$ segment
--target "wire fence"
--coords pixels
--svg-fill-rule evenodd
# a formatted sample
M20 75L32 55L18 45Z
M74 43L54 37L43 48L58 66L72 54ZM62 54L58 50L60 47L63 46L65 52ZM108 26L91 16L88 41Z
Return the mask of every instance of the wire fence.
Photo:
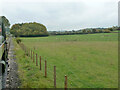
M34 62L36 66L39 66L40 71L43 70L42 68L42 64L43 60L41 58L43 57L38 55L40 54L36 53L35 52L35 46L34 49L30 49L23 44L24 43L19 43L20 47L22 48L25 53L26 56L30 57L33 62L33 64ZM57 77L56 72L56 66L53 66L53 70L54 68L53 72L54 76L53 74L54 77L53 80L54 82L53 83L55 89L57 87L56 80L56 75ZM47 70L48 69L47 64L48 64L46 59L44 62L44 77L47 78L48 73L49 74ZM64 79L65 77L64 82L64 86L65 90L67 90L67 75L65 75ZM39 57L38 58L38 56L39 56ZM39 64L38 65L38 63L39 63Z

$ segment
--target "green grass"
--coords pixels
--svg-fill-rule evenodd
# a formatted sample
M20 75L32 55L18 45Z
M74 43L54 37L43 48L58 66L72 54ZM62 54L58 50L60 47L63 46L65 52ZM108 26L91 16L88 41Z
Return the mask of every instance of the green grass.
M68 77L68 87L71 88L114 88L118 87L118 41L117 43L118 38L118 34L116 33L111 33L105 34L107 33L103 34L98 34L78 35L67 35L43 37L29 38L21 38L23 43L29 48L33 49L35 46L35 52L42 56L42 71L39 71L39 65L37 68L32 62L32 60L24 55L23 51L19 48L18 48L17 52L16 52L19 58L21 58L22 59L18 60L20 73L24 74L22 75L23 79L22 80L23 82L21 87L42 87L42 86L50 88L53 87L53 66L56 65L57 81L57 87L59 88L63 88L64 86L64 76L67 75ZM47 80L44 76L44 62L45 58L47 61L47 71L48 75ZM30 70L27 70L29 66ZM22 55L20 57L19 53L20 54ZM40 83L41 84L36 84L36 83ZM27 68L25 67L27 64Z
M14 41L15 47L16 55L18 66L18 71L21 84L19 88L37 88L35 87L40 88L45 88L49 87L53 88L54 87L50 84L51 80L44 78L43 74L44 76L43 72L40 72L39 68L35 66L35 65L30 58L31 57L26 56L25 52L21 49L19 45Z
M21 38L25 41L23 42L30 42L28 41L35 42L62 42L77 41L117 41L118 39L118 34L116 33L101 33L99 34L91 34L77 35L63 35L53 36L45 37L35 38L37 37L33 38Z
M120 32L120 30L116 30L111 32L117 32L115 33Z

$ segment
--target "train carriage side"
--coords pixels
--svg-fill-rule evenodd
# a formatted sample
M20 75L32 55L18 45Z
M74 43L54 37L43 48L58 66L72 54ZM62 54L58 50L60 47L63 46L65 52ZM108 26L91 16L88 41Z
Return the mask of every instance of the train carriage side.
M8 44L8 40L6 40L6 37L10 35L7 34L11 34L9 32L9 28L10 24L8 20L5 16L0 16L0 89L1 89L5 86L3 84L4 80L1 79L5 76L6 70L7 65L8 67L7 63L8 49L7 44L8 46L7 42Z
M0 17L0 64L2 65L2 69L0 66L0 68L3 74L5 70L5 68L7 57L7 50L6 52L7 48L6 37L6 30L4 24L3 19L4 18Z

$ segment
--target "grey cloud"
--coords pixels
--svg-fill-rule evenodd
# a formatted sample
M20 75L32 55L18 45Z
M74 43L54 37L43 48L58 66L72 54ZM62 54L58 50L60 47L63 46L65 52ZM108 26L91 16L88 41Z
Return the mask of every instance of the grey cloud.
M68 3L70 2L64 3L66 2L62 3L41 3L8 3L4 5L3 6L3 11L4 15L5 15L10 19L11 23L12 24L20 22L38 22L46 25L49 31L50 30L70 30L83 28L92 27L107 27L115 25L117 25L117 3L115 2L110 2L103 3L105 2L97 3L87 3L80 1L82 2L74 2Z

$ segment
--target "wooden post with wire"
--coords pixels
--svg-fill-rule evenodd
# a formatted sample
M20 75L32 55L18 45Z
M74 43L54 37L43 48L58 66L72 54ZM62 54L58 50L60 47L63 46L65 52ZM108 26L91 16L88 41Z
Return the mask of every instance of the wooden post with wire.
M32 49L31 51L31 60L32 58Z
M36 53L36 66L38 66L37 55Z
M65 90L67 90L67 76L65 74Z
M40 57L40 71L41 69L41 55Z
M47 77L47 61L45 59L45 77Z
M56 88L56 66L54 66L54 88Z
M33 64L34 62L34 57L35 59L34 54L34 50L33 53Z

